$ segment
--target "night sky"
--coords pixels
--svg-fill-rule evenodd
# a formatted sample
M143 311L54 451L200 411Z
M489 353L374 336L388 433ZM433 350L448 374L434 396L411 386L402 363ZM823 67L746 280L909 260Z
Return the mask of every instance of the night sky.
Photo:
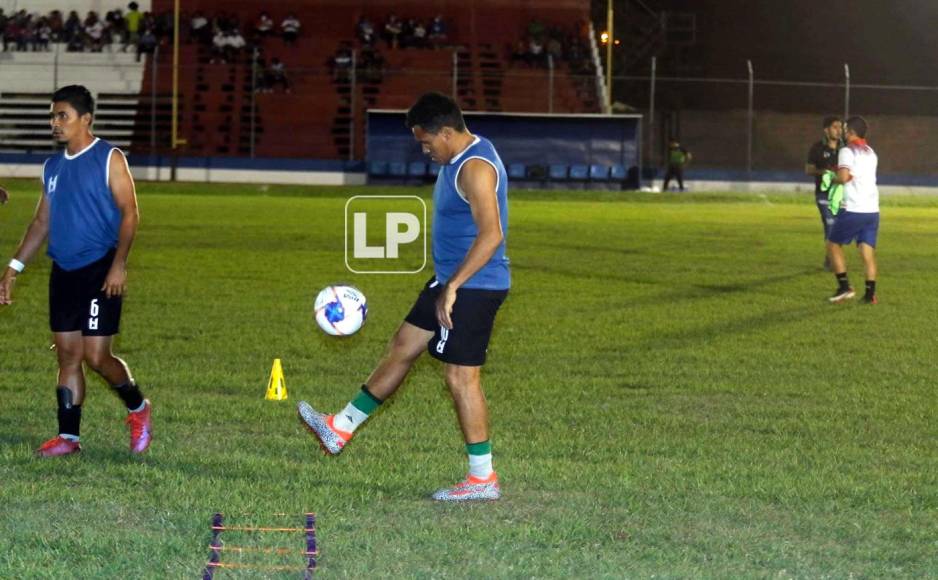
M935 28L938 23L938 0L854 0L850 1L768 0L647 0L648 5L697 13L698 39L693 58L700 73L706 76L746 77L745 60L753 59L757 77L767 79L819 81L843 78L843 63L850 63L853 82L938 85L938 35Z

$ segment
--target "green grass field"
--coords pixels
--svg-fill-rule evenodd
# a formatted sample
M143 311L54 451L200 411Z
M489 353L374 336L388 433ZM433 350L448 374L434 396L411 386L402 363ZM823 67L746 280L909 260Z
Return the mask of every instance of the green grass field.
M464 449L438 363L424 356L401 390L336 458L325 458L294 417L296 400L333 411L354 395L430 272L402 277L348 274L343 263L343 206L348 196L368 189L140 184L141 228L132 254L129 291L118 347L154 404L154 445L145 457L129 456L121 406L98 379L89 380L80 457L37 461L32 451L55 431L55 360L47 327L48 258L37 259L19 279L13 305L0 310L0 578L199 578L208 556L210 516L221 510L234 522L265 524L300 521L273 514L317 512L321 577L520 578L938 578L938 401L935 394L938 198L884 198L880 244L880 305L827 305L834 277L822 271L820 224L810 196L668 195L579 192L512 192L509 247L515 285L499 316L483 380L491 408L495 460L506 496L495 505L435 506L426 495L464 475ZM363 331L347 340L325 337L311 320L311 302L320 286L350 280L368 295L371 315ZM12 201L0 210L0 257L6 261L27 224L37 193L33 182L11 182ZM303 547L299 534L226 535L229 545ZM274 357L282 358L290 400L270 403L262 398ZM301 565L301 556L225 553L223 562ZM216 578L299 577L268 571L219 571ZM852 283L862 289L858 257L849 252Z

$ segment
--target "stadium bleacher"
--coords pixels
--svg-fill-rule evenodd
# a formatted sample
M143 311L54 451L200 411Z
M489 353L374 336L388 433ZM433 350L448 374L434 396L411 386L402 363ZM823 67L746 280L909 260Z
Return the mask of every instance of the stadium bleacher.
M84 53L24 52L0 52L0 151L21 153L52 150L52 145L49 134L49 96L55 87L78 83L87 85L96 97L98 107L95 124L97 134L121 147L130 147L135 130L137 109L144 72L143 64L135 62L135 55L120 52Z
M563 27L589 16L589 3L582 0L564 0L553 5L546 18L539 5L490 0L471 4L405 2L392 5L365 1L281 2L270 12L276 24L292 12L303 22L300 37L293 47L272 36L261 43L261 59L284 61L292 87L292 93L254 92L250 50L229 63L212 63L211 47L189 42L185 18L194 13L235 15L247 36L260 9L255 1L190 0L184 7L179 88L179 137L186 141L181 154L336 159L364 158L364 117L368 108L407 108L418 94L430 90L453 93L465 110L528 111L548 108L546 69L519 69L511 64L506 48L519 38L532 18ZM136 153L165 153L169 146L172 77L169 42L160 47L157 55L137 63L134 54L118 52L68 53L60 43L53 52L2 53L0 71L2 85L0 150L26 152L50 147L42 125L44 100L54 87L79 81L102 97L96 127L106 137ZM391 12L426 21L441 13L447 24L447 45L439 50L391 48L379 41L377 50L384 62L382 72L352 80L332 75L326 66L339 46L355 45L356 23L364 14L380 27ZM557 112L596 112L597 95L582 94L568 77L570 72L558 66L554 80L553 109ZM140 5L158 15L173 11L173 0L155 0ZM120 7L80 1L67 7L82 12ZM40 12L65 8L47 0L34 6ZM458 72L455 88L453 80L454 65Z
M497 0L489 0L468 5L460 2L439 2L431 5L420 2L375 3L364 0L308 2L286 0L269 11L275 22L293 12L303 24L297 45L290 47L274 37L263 42L263 57L283 60L293 85L292 94L270 93L256 95L254 153L264 158L281 156L339 159L364 158L364 113L367 108L407 108L418 94L427 90L453 91L453 61L455 53L459 74L456 95L464 110L532 111L531 91L545 91L538 108L547 111L547 71L534 69L521 76L506 73L510 65L506 48L516 40L533 17L562 27L589 17L589 3L581 0L561 0L545 15L538 5ZM211 64L197 46L189 45L183 48L181 136L189 141L185 149L188 155L211 154L245 155L250 153L250 74L245 72L249 57L236 64ZM447 47L437 50L389 49L380 41L377 48L385 62L383 74L354 83L333 77L325 68L338 48L355 39L356 22L363 14L380 26L392 11L399 15L428 20L441 13L448 25ZM559 66L555 76L555 112L597 112L598 98L574 89L568 71ZM192 0L186 3L187 12L234 13L247 28L260 13L256 2L245 0ZM154 13L172 9L173 0L153 0ZM168 74L161 68L158 84L161 92L168 90ZM232 136L210 135L220 126L228 127Z

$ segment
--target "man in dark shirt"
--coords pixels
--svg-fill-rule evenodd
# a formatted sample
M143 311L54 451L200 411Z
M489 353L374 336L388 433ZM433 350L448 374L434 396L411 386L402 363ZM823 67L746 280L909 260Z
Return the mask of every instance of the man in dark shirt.
M826 247L829 234L834 218L828 206L828 192L822 189L821 180L825 171L836 171L838 152L841 145L842 131L842 122L838 117L828 116L823 119L823 137L812 145L808 153L805 168L805 173L815 177L815 196L823 227L825 246L825 253L824 268L830 270L830 259L826 252Z

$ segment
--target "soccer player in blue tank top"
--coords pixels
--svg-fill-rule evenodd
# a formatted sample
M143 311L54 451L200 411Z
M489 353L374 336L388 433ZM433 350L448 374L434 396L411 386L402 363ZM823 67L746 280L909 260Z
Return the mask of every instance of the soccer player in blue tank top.
M139 221L134 183L123 152L91 134L95 100L85 87L72 84L53 93L50 109L50 124L54 141L66 145L63 151L45 161L42 172L43 191L33 219L0 281L0 305L11 305L15 279L48 238L47 252L53 261L49 287L50 326L54 336L59 368L56 394L58 405L59 434L42 444L36 452L41 458L79 453L81 408L85 394L84 362L106 380L127 407L131 453L143 453L151 442L150 403L144 399L125 362L111 353L112 337L118 332L123 296L127 283L126 264Z
M336 415L323 415L301 400L298 415L329 455L338 455L371 413L398 389L414 362L426 351L444 363L444 376L452 397L468 453L468 475L463 481L431 494L435 501L460 502L498 499L502 493L493 467L487 407L481 384L481 370L497 311L507 295L510 285L510 272L505 250L508 226L507 173L491 142L468 131L461 112L453 99L438 93L428 93L419 98L407 114L406 124L431 160L442 166L434 190L434 215L432 242L435 275L426 284L406 318L392 338L385 355L352 401Z

